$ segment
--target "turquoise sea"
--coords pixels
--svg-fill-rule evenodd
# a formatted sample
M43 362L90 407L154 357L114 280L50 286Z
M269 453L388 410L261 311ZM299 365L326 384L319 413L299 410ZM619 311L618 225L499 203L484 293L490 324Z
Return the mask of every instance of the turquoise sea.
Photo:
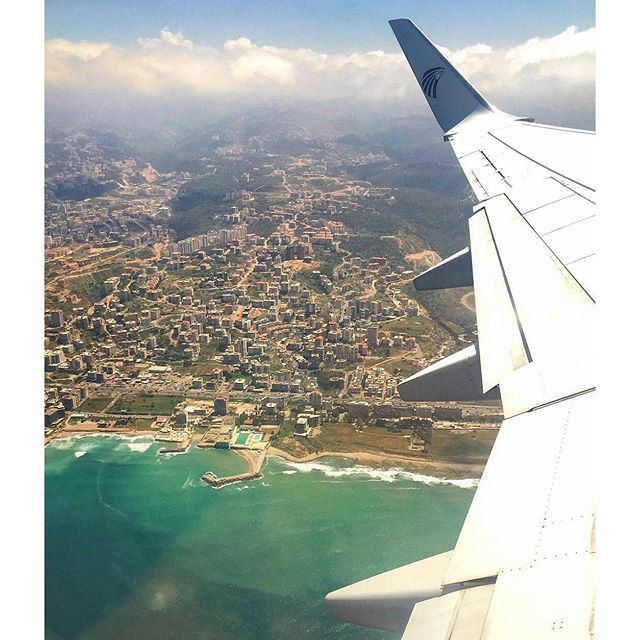
M200 482L203 472L232 473L244 470L244 461L231 451L193 449L185 454L163 457L156 454L161 447L147 437L128 438L92 436L54 441L45 449L46 491L46 637L50 639L159 639L194 640L383 639L398 637L333 621L322 600L329 590L452 548L473 496L475 482L444 483L412 471L375 469L342 459L328 459L297 465L277 459L268 460L263 479L214 489Z

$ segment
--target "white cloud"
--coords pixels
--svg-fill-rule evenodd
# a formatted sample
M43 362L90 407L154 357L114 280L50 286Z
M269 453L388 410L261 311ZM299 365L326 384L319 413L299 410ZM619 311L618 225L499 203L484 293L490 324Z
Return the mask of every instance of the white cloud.
M452 64L461 65L469 64L477 60L482 59L482 57L493 53L492 47L485 44L479 43L458 50L452 51L444 47L439 47Z
M570 26L563 32L548 39L534 38L527 41L523 44L515 47L506 52L505 58L511 62L512 68L519 69L528 65L534 65L544 61L566 59L595 54L596 36L595 27L580 32L576 26Z
M140 98L181 95L248 97L257 100L272 97L321 99L347 97L365 100L400 99L417 102L421 96L402 53L375 51L346 54L328 54L307 49L293 49L255 44L245 36L227 41L221 50L192 42L181 33L163 29L157 38L140 39L129 47L96 42L73 42L61 39L46 42L46 81L49 88L74 88L74 94L111 95L125 100L127 95ZM534 38L511 48L495 49L485 43L477 43L457 50L441 49L460 71L496 104L507 111L513 105L519 106L524 99L543 105L548 101L578 99L591 100L594 86L595 29L580 30L573 26L550 38Z
M184 37L181 32L172 33L169 29L165 28L161 30L161 40L173 46L184 47L188 49L193 49L194 47L193 43L185 38Z
M47 54L53 57L60 56L70 55L86 61L96 58L111 46L107 43L81 41L74 43L64 39L52 39L47 42Z
M228 40L224 45L224 49L228 51L245 51L250 50L254 46L250 39L245 37L241 37L235 40Z
M284 55L278 50L268 47L256 47L245 37L238 40L225 42L225 50L232 53L232 58L228 62L232 82L245 86L250 86L255 80L272 82L278 85L295 85L296 77L296 67L290 56Z

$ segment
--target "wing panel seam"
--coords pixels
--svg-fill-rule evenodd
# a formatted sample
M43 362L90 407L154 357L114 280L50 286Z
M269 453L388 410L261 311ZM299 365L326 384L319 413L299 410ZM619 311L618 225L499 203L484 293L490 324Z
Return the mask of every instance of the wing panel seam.
M584 194L574 188L571 184L567 184L559 180L554 176L550 176L550 178L560 185L570 190L574 194L595 205L596 201L588 197ZM570 183L572 181L569 179ZM548 203L551 204L553 203Z
M567 395L542 404L537 405L529 410L532 412L546 408L557 403L570 400L575 398L595 391L597 387L592 387L573 393Z
M558 470L560 459L562 455L567 435L568 427L574 404L573 398L568 403L567 411L562 429L562 433L553 465L550 482L544 506L542 523L539 529L534 550L533 557L534 562L538 559L540 546L542 542L543 532L546 526L546 522L552 497Z
M484 150L480 150L480 152L499 177L506 183L509 188L513 188L511 184L502 172L489 157Z
M557 203L572 197L575 195L581 195L571 189L572 193L561 197L557 199L537 206L522 213L522 215L526 216L543 208ZM561 184L566 187L566 186L556 180L557 184Z
M575 259L570 262L567 262L565 266L570 266L575 264L590 257L594 257L597 253L592 253Z
M496 140L516 153L539 166L576 184L589 190L590 191L595 192L595 189L572 178L556 171L540 162L523 153L517 149L505 142L491 132L487 132L490 136Z
M571 272L568 268L568 265L573 263L564 263L555 252L545 241L531 224L526 215L523 215L511 199L507 193L501 195L504 195L512 206L516 209L522 218L527 224L532 231L540 240L545 246L554 258L561 265L590 299L595 303L593 296L588 292L582 284ZM575 260L574 262L578 260L583 259L590 256L583 256ZM595 255L594 253L589 255Z
M542 239L556 232L570 227L596 217L597 215L593 214L586 217L576 220L567 224L546 232L540 236ZM529 214L525 214L525 216Z
M485 210L485 215L500 267L505 285L512 307L520 336L527 359L530 364L533 360L526 338L519 316L518 311L506 273L492 227L490 217L486 209Z

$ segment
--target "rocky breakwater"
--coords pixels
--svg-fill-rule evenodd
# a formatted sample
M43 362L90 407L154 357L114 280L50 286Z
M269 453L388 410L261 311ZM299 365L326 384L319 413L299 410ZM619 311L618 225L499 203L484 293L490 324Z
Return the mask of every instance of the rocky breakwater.
M202 480L216 489L229 484L251 480L261 477L261 472L246 472L246 473L220 477L212 472L207 472L202 476Z
M219 476L210 471L206 473L200 478L206 483L215 488L219 488L226 485L256 479L262 476L261 470L266 458L266 449L259 451L251 451L245 450L236 452L246 459L250 467L246 472L229 476Z

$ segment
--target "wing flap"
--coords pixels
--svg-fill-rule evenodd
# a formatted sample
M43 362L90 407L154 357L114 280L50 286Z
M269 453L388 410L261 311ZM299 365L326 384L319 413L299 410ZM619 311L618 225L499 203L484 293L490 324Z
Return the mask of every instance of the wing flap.
M483 391L488 391L510 372L526 365L529 361L513 305L505 279L504 273L485 211L480 211L470 219L469 223L474 279L475 301L480 349L482 380Z
M436 599L417 604L414 609L404 634L401 640L479 640L483 628L494 589L494 584L488 584L465 589L444 595Z
M502 195L486 201L469 221L483 387L485 391L499 383L506 417L595 387L591 356L585 345L589 344L593 332L595 317L594 301L547 245L547 236L541 238L508 198ZM589 221L566 227L572 229Z

